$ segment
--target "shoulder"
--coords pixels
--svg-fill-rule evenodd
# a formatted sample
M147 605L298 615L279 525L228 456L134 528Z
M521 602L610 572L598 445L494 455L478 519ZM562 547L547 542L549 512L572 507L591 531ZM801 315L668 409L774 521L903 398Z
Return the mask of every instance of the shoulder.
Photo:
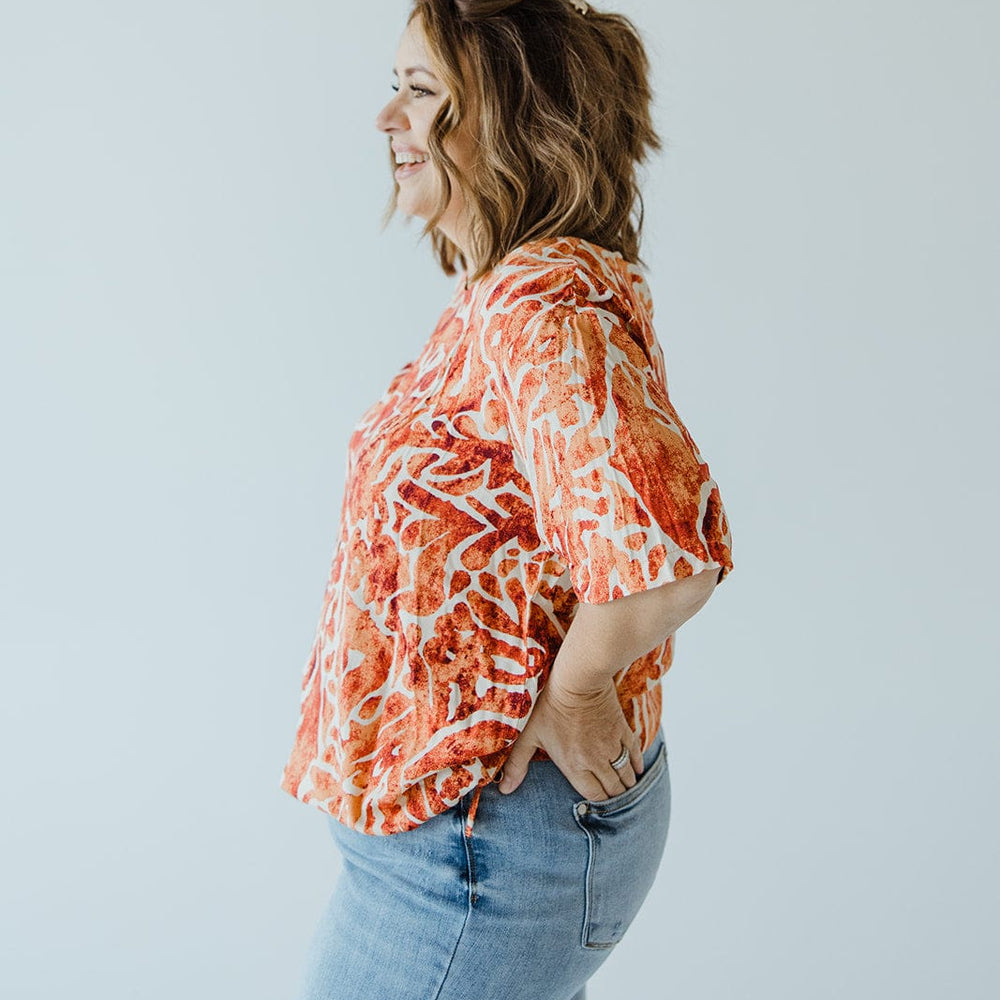
M541 320L560 321L569 314L586 309L596 309L606 316L626 322L652 318L652 303L644 276L638 265L626 260L621 254L578 237L564 235L526 242L508 253L484 279L484 287L479 298L482 322L493 333L487 340L498 346L502 342L509 352L526 332Z
M508 306L522 299L530 299L552 305L603 299L612 293L620 278L615 273L614 257L622 258L617 254L577 237L565 236L539 239L523 243L504 256L486 279L488 293L484 299L486 306Z

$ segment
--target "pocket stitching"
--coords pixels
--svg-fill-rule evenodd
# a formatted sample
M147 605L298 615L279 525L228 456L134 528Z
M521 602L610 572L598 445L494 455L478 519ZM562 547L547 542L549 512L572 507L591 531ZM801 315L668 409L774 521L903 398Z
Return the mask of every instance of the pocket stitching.
M588 851L584 882L584 901L583 916L580 933L580 941L582 948L590 950L604 950L614 947L614 943L601 943L591 944L588 939L588 932L591 920L591 914L593 895L592 881L595 867L594 862L595 845L593 833L582 823L576 802L573 807L574 818L578 826L586 835L588 843Z
M593 880L595 872L596 835L583 820L583 815L595 814L602 818L617 814L641 801L651 789L655 787L659 778L666 772L667 752L665 742L654 759L641 776L650 780L637 783L618 796L599 801L580 799L573 803L574 820L579 828L586 834L588 842L588 852L584 882L584 910L580 938L581 946L587 950L609 950L617 945L619 941L591 941L589 935L594 896ZM632 799L621 800L641 784L641 789ZM580 805L587 805L584 814L580 812ZM602 809L607 803L611 803L611 808Z

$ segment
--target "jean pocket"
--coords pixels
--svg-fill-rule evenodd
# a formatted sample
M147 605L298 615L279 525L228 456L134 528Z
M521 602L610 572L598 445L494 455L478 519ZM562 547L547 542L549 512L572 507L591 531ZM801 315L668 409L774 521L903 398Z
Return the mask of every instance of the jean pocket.
M670 810L670 788L666 747L664 743L653 760L637 778L635 784L621 793L600 801L581 799L573 804L575 822L588 838L588 853L585 877L584 910L581 944L586 949L608 949L619 942L634 919L653 884L665 848Z

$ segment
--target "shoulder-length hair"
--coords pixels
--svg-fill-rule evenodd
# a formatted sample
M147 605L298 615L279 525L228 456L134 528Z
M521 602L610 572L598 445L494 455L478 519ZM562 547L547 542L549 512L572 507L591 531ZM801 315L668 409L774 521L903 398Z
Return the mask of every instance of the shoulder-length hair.
M643 219L643 204L636 167L663 145L652 124L649 62L638 30L626 16L588 8L584 14L572 0L414 0L407 23L418 17L449 96L432 122L428 142L431 164L441 180L441 198L420 236L430 236L437 259L447 276L472 266L460 248L435 227L452 199L451 174L462 189L470 220L470 253L479 266L468 280L480 278L518 245L537 239L572 235L621 253L628 261L643 263L638 251ZM445 137L474 120L474 164L464 177L444 149ZM383 218L384 227L396 211L399 186L396 182Z

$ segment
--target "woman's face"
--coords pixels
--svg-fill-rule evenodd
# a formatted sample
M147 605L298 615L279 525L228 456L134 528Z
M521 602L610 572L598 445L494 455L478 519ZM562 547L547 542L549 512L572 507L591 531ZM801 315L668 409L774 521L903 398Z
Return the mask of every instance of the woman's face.
M401 153L416 154L416 159L428 159L428 137L432 121L449 94L441 80L434 73L435 67L426 43L419 17L413 17L403 34L396 55L397 94L381 109L375 120L376 127L390 136L397 162L395 177L399 187L396 203L405 214L428 218L432 215L440 193L438 178L427 162L399 163ZM465 244L464 200L452 177L452 196L446 211L436 226L462 249ZM472 145L464 136L455 137L454 132L446 142L447 151L464 174L471 163Z

